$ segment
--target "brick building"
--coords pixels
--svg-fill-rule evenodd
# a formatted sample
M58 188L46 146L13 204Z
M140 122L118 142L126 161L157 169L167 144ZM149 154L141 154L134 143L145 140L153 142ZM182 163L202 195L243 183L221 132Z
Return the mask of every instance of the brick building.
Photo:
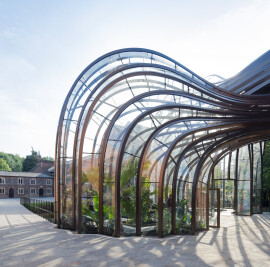
M40 173L46 174L49 175L54 176L54 161L45 160L40 157L39 161L36 166L32 168L29 172Z
M0 198L18 198L23 196L32 197L54 197L54 176L45 173L27 172L18 172L4 171L0 171ZM51 173L53 174L53 170Z

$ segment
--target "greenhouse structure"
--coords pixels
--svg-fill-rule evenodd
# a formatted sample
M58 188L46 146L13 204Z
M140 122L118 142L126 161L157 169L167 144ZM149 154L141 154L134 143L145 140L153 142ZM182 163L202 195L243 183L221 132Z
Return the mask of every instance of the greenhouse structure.
M140 48L128 48L111 52L99 58L89 65L78 77L69 91L62 108L57 131L55 159L55 216L59 228L72 229L79 233L96 233L114 236L149 235L161 237L173 234L193 234L199 230L206 230L210 227L220 227L220 209L229 208L234 210L235 216L262 213L262 179L263 153L266 141L270 139L270 50L257 59L234 77L226 80L216 74L204 79L176 61L158 52Z

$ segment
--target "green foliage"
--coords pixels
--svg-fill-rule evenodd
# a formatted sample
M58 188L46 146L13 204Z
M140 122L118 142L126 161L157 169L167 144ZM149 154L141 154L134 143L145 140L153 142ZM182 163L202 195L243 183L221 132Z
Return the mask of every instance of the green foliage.
M0 152L0 159L4 159L9 166L12 172L13 171L18 171L16 172L24 171L28 171L35 167L38 162L39 158L38 153L32 149L31 155L29 155L25 158L20 157L19 155L15 154ZM52 161L54 161L55 160L51 157L45 157L41 159Z
M87 176L85 172L83 170L82 172L81 184L83 187L84 184L88 182Z
M120 183L121 189L121 201L120 199L121 207L121 213L122 217L127 218L126 224L135 225L136 215L136 186L133 181L137 171L138 161L134 162L130 161L123 170L121 174L121 179ZM154 216L156 207L153 205L153 201L150 197L155 194L150 189L150 181L148 178L142 177L141 198L141 217L143 222L146 223L150 221L154 220Z
M99 217L98 208L96 211L96 209L92 211L92 209L91 211L87 205L83 203L82 206L82 214L83 214L90 217L96 225L98 228L99 222ZM93 199L97 199L99 198L95 198Z
M14 171L22 171L22 167L23 157L22 159L19 155L15 155L8 153L0 152L0 158L4 159L7 163L13 172Z
M131 178L133 178L137 171L138 163L138 161L132 162L132 161L128 163L126 167L122 170L121 174L120 187L123 188L129 185Z
M131 186L126 188L122 191L120 203L121 203L121 212L123 217L128 218L127 224L135 224L136 216L136 185ZM143 222L146 223L153 220L154 218L155 211L156 207L153 205L153 201L150 197L155 193L150 191L150 182L148 178L146 178L142 177L141 199L141 217Z
M198 221L197 224L198 229L206 229L206 222L202 221Z
M7 163L3 158L0 158L0 170L3 171L11 171L11 169Z
M99 197L97 193L98 192L93 191L89 192L89 193L91 197L88 199L86 204L83 203L82 206L82 213L85 215L90 217L96 224L98 227L99 221ZM114 208L106 205L103 205L103 214L104 218L108 218L109 220L113 220L114 218Z
M121 218L125 218L124 223L131 225L135 225L136 215L136 186L134 183L134 179L137 171L138 161L133 162L129 162L123 170L121 174L121 179L120 183L121 189L120 196L121 214ZM153 205L153 201L151 198L154 193L150 189L150 182L148 178L142 178L141 196L142 206L141 213L143 222L147 223L154 220L157 207ZM86 203L82 204L82 213L90 218L98 228L99 220L99 202L98 193L92 189L88 193L90 197ZM104 232L111 234L114 229L115 207L104 204L103 206L104 224ZM105 181L108 185L104 197L104 203L106 203L106 196L111 195L113 190L110 186L111 185L111 181L109 177L105 177ZM82 175L82 184L89 182L89 178L87 174L83 172Z
M171 211L167 208L163 208L163 235L165 236L170 234L172 229L171 220Z
M188 200L184 199L181 200L181 201L177 203L176 210L176 233L186 233L190 232L191 218L191 216L189 212L188 211Z
M21 170L25 171L29 171L34 167L36 166L39 160L39 157L37 151L35 151L32 149L31 155L26 156L26 157L23 162L23 169Z
M121 203L121 212L123 217L128 218L127 224L133 224L135 223L136 213L136 186L131 186L127 188L126 188L123 190L122 191L120 203Z
M115 217L115 208L111 206L110 207L106 205L104 205L103 208L103 212L104 218L108 218L110 220L108 221L113 221Z
M130 161L122 171L121 174L120 184L121 192L120 202L121 208L121 216L125 218L127 218L127 224L132 224L132 226L135 222L136 214L136 186L132 181L136 173L137 168L138 164L138 161L132 162L134 161Z
M156 192L151 192L150 187L150 180L147 178L142 177L142 181L141 198L142 207L141 210L142 220L144 223L154 220L154 216L156 209L157 211L157 206L155 205L154 204L152 199L151 198Z

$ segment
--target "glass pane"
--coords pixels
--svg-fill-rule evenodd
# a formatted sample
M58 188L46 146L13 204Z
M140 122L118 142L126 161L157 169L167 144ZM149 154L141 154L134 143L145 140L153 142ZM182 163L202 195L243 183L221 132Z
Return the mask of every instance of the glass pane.
M181 234L181 233L185 234L191 232L191 206L192 188L192 184L184 181L178 180L178 189L176 190L177 194L176 201L176 234Z
M250 181L238 181L237 184L237 206L237 214L240 215L250 215Z
M201 230L206 229L207 225L206 224L206 209L207 191L207 185L202 183L203 182L198 182L197 193L196 213L196 221L197 225L196 226L197 230Z
M94 166L90 164L91 159L88 155L83 158L82 181L81 179L82 189L82 196L81 194L82 202L82 233L98 233L99 221L99 170L98 165Z
M158 183L154 182L153 182L147 177L142 177L141 190L141 225L142 225L141 229L142 235L147 236L153 236L157 235L158 219L158 213L157 209L158 201Z
M233 209L234 207L234 181L232 180L225 180L224 195L224 208L228 208Z
M120 198L121 220L121 235L128 236L136 234L136 194L137 172L138 160L134 157L130 157L130 155L126 155L123 160L120 182Z
M262 202L261 195L261 154L260 143L256 143L254 144L253 145L253 213L261 213L262 211L262 207L261 200Z
M245 146L239 149L238 164L238 180L249 180L250 178L250 164L249 151L248 146Z
M163 191L163 235L165 236L170 234L172 229L172 224L171 219L172 213L172 177L170 174L173 169L174 171L175 166L174 162L167 167L167 168L165 173Z
M212 227L217 227L218 225L218 196L217 194L218 190L211 190L210 188L209 193L209 226Z
M62 203L62 208L61 223L63 228L66 229L71 229L73 228L72 217L73 212L72 209L72 174L71 170L72 166L71 161L69 161L65 160L65 175L61 176L63 177L62 192L62 196L61 198L63 202Z
M229 168L230 166L230 179L235 179L235 175L236 159L236 155L237 151L233 151L231 154L231 160Z

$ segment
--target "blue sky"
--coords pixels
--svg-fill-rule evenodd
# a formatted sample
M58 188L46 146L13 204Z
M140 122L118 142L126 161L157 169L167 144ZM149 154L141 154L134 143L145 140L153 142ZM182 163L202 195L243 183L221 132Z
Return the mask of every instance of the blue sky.
M127 1L113 0L86 1L78 0L69 1L55 0L0 0L0 143L0 151L17 154L24 156L30 153L32 145L43 156L54 156L55 140L58 120L63 102L75 79L86 66L98 57L112 50L127 47L143 47L159 51L173 58L204 78L211 74L218 74L226 78L234 75L259 56L269 50L270 38L269 32L270 20L270 1L266 0L208 0L202 1L162 0Z

